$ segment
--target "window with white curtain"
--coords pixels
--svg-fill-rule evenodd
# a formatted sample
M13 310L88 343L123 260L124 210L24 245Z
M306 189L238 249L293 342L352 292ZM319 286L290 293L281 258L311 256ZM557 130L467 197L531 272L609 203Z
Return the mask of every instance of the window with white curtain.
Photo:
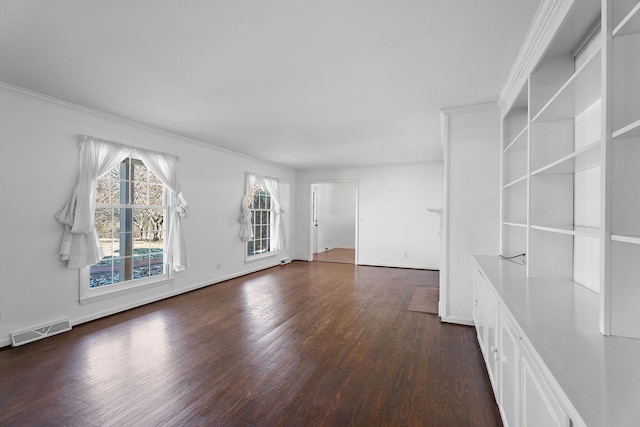
M181 193L176 176L176 157L168 154L144 150L92 137L81 136L79 178L72 195L65 205L56 215L57 220L65 226L59 254L68 267L80 270L80 301L83 303L101 299L143 287L163 283L170 279L171 271L179 271L188 267L186 248L181 220L188 215L188 207Z
M264 183L258 182L252 187L248 202L250 206L253 238L246 242L246 253L247 259L259 256L271 255L274 251L271 242L271 237L274 233L273 208L272 199L271 195L264 185Z
M276 254L285 248L285 234L283 218L283 211L281 204L278 180L274 178L260 176L253 174L246 174L245 185L245 193L241 202L240 229L240 237L246 244L245 257L247 261Z

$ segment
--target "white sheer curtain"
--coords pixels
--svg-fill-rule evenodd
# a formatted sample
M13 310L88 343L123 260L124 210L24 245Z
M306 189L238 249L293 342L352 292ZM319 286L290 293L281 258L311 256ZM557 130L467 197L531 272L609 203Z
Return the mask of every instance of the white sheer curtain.
M169 188L170 194L169 214L170 218L169 225L168 248L169 256L173 258L174 270L179 271L188 266L181 222L181 218L187 214L187 206L179 191L175 173L175 158L169 155L154 153L136 149L119 144L81 135L79 178L71 197L65 205L56 215L57 220L65 225L59 254L62 261L68 261L68 268L84 268L96 264L104 255L95 228L95 214L96 180L130 155L134 151L153 173Z
M141 151L136 151L138 156L156 177L162 181L169 191L168 199L169 221L169 225L167 241L168 262L173 265L174 271L179 271L183 270L189 266L181 219L188 215L188 205L184 199L179 187L176 176L176 157L153 152Z
M257 183L259 176L251 174L246 174L245 181L245 192L241 202L241 213L239 221L241 225L240 230L240 237L242 241L247 242L253 239L254 236L253 231L249 201L253 186Z
M262 179L266 188L269 192L271 196L271 199L275 216L274 221L274 234L272 237L272 247L277 251L284 249L286 245L284 225L282 215L284 212L281 206L281 198L280 200L278 181L275 179L266 177Z

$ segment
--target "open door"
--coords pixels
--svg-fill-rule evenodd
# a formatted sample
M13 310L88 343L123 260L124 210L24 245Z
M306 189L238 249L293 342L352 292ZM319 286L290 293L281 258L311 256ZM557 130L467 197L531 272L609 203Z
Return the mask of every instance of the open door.
M311 251L313 261L318 261L357 264L357 183L353 181L347 182L335 182L315 183L311 185Z

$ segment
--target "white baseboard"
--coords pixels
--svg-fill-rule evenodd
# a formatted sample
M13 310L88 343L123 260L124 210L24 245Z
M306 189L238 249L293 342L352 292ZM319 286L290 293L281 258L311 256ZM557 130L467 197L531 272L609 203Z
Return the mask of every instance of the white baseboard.
M457 324L469 326L474 326L473 320L472 319L468 319L460 318L450 316L446 316L441 318L441 322L448 323Z
M141 300L136 301L132 303L123 305L86 316L70 319L71 326L75 326L135 308L185 293L229 280L260 271L280 265L279 260L268 265L254 268L215 279L216 280L204 282L187 287L157 295ZM12 345L10 337L0 338L0 348Z

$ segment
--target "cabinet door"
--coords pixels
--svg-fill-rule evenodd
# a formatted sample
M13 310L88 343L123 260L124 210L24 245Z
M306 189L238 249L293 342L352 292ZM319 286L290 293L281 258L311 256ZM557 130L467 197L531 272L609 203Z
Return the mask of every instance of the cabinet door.
M536 427L540 426L559 427L570 427L570 419L556 398L538 370L529 350L521 340L520 348L520 427Z
M485 320L487 357L486 355L489 376L496 396L496 401L498 398L498 386L497 379L499 362L498 345L498 336L497 332L498 320L498 302L497 297L491 287L487 286L485 294L485 311L486 315Z
M518 391L518 356L519 338L516 329L507 316L505 311L499 306L498 333L499 386L499 394L498 405L503 417L503 421L507 427L512 427L516 426L517 417Z
M486 359L487 355L487 345L485 331L485 290L487 285L484 277L476 265L474 263L473 272L473 299L474 297L473 305L473 320L477 333L478 339L482 352Z

